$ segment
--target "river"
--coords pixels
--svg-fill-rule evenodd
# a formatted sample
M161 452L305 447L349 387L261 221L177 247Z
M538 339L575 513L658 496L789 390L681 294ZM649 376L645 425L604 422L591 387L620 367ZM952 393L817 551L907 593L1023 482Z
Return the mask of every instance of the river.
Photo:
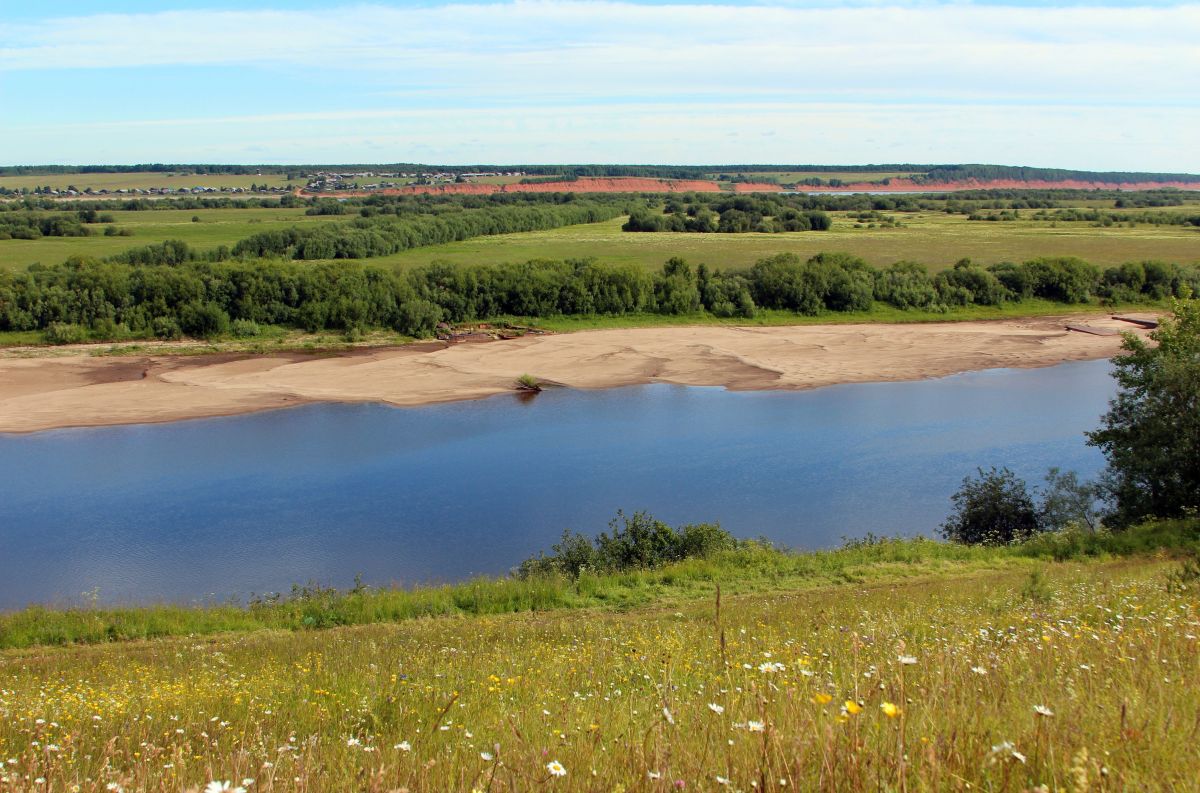
M717 521L740 537L764 536L794 548L823 548L866 533L933 536L961 479L979 466L1007 465L1035 485L1052 464L1093 476L1104 459L1083 441L1114 393L1107 360L1024 370L989 370L924 381L845 385L800 392L732 392L717 388L652 385L594 391L548 390L529 400L513 396L414 408L361 404L321 404L239 416L161 424L61 430L0 437L0 610L29 604L211 602L288 589L295 582L348 586L356 574L377 585L451 581L477 574L500 574L555 541L566 527L594 535L619 511L645 510L670 523Z

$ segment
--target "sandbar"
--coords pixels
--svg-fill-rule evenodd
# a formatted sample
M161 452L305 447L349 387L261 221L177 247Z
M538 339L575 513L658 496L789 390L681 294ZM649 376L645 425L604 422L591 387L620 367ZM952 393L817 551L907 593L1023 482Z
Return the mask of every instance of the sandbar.
M160 422L243 413L315 402L373 402L409 406L486 397L513 391L515 378L526 373L567 387L591 389L653 383L717 386L740 390L771 389L797 390L844 383L922 379L987 368L1048 366L1064 362L1110 357L1120 351L1121 335L1095 335L1065 330L1068 323L1145 334L1145 329L1092 314L969 322L902 324L845 324L766 327L702 326L601 330L533 336L494 342L402 346L323 354L93 356L84 352L56 357L0 358L0 432L21 433L68 427Z

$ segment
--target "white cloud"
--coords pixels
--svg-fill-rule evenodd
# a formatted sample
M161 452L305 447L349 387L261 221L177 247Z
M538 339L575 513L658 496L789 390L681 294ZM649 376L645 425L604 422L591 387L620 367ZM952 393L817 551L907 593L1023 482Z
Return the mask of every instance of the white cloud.
M953 98L1174 98L1180 104L1195 105L1195 83L1200 71L1200 5L1150 8L1015 8L963 5L815 8L721 6L651 6L614 2L559 2L520 0L511 3L402 8L355 6L323 11L186 11L130 15L109 14L9 26L0 36L0 70L234 64L281 64L372 73L375 80L418 83L445 96L564 96L611 91L634 97L666 92L683 96L764 89L807 97L823 94L877 94Z
M414 8L362 5L315 11L182 11L147 14L109 14L0 25L0 82L65 86L69 69L109 69L115 96L141 76L180 66L207 81L211 67L243 67L233 79L225 68L215 84L261 114L230 116L228 109L181 119L158 113L150 91L122 110L132 121L114 122L80 116L78 125L40 125L17 119L50 119L49 110L26 106L0 120L6 157L19 161L445 161L627 161L698 162L769 160L785 162L982 161L1119 169L1200 170L1194 142L1200 138L1200 4L1165 7L1006 7L948 3L759 7L521 0ZM246 98L250 81L260 89L273 75L302 76L284 99L262 90Z

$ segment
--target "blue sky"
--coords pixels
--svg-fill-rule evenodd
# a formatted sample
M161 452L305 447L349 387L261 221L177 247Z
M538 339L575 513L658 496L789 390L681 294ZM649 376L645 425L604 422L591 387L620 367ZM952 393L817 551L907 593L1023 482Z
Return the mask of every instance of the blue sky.
M1200 3L1036 2L903 2L613 2L609 0L524 0L341 4L308 0L126 0L45 4L0 0L0 163L262 162L613 162L724 163L991 162L1108 170L1200 171Z

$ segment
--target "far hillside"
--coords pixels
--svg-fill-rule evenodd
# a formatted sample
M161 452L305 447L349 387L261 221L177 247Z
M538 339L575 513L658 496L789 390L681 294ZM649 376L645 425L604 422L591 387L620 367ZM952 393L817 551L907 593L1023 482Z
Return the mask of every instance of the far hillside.
M710 183L714 189L739 191L748 189L909 191L996 188L1152 189L1158 187L1200 190L1200 175L1187 173L1111 172L987 164L935 164L889 163L858 165L770 164L679 165L611 164L506 164L447 165L402 163L368 164L248 165L212 164L68 165L0 166L0 195L50 195L68 198L116 194L177 195L181 193L285 192L303 187L316 192L379 191L473 185L520 191L539 185L556 185L582 181L635 179ZM618 184L607 191L616 192L631 189Z

